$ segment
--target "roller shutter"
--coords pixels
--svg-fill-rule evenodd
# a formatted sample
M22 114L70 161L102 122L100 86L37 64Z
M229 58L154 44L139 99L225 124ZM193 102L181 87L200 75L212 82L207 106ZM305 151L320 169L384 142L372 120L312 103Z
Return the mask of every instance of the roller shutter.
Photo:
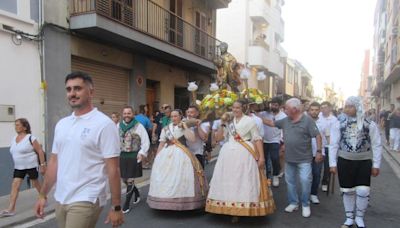
M119 67L97 62L73 56L72 59L72 71L82 71L88 73L93 79L95 88L95 92L93 102L94 106L109 116L113 112L117 112L121 113L123 107L128 104L129 98L129 71L125 69Z

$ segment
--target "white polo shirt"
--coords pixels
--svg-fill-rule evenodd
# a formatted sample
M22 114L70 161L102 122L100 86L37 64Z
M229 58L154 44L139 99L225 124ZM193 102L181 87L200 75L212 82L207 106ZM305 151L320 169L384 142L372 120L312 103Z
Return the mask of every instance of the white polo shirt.
M264 132L263 137L264 143L280 143L280 142L282 139L282 130L275 127L271 127L264 124L263 126L264 128ZM270 120L277 121L286 118L287 116L284 112L280 111L276 115L272 112L267 112L265 111L260 113L261 117Z
M58 162L56 189L54 196L57 202L61 204L69 204L84 201L95 203L99 199L100 207L106 204L106 186L108 179L105 163L106 158L118 157L120 154L120 142L117 128L110 118L95 108L87 114L79 116L71 115L60 120L56 125L52 153L57 154Z
M196 141L192 142L188 140L187 139L186 143L190 151L196 155L203 155L204 149L204 141L200 138L197 127L193 127L190 129L194 132L195 136L195 140ZM201 129L206 133L208 133L210 130L210 124L209 122L205 122L200 124Z
M318 121L319 120L320 122L321 120L321 124L324 129L325 133L325 136L329 136L330 134L330 132L334 125L338 120L335 116L331 114L327 117L324 117L322 113L323 112L320 112ZM327 148L329 147L329 143L327 141L326 137L323 137L323 143L325 146L325 148Z

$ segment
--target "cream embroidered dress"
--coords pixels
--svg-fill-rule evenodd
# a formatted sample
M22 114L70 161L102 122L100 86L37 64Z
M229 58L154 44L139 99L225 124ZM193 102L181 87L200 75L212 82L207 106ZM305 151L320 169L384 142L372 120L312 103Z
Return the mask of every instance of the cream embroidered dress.
M184 142L184 130L170 123L167 127L162 130L160 137L160 142L166 142L164 147L155 158L150 179L150 188L147 200L148 205L153 209L170 210L192 210L204 207L207 194L208 186L207 182L205 178L200 164L196 158L187 148Z
M263 170L259 170L255 157L241 144L235 138L233 132L239 134L244 143L254 151L253 141L262 139L257 129L255 122L249 116L243 116L238 123L235 117L233 122L223 129L228 140L221 148L219 155L210 184L210 188L206 204L206 211L211 213L232 215L237 216L262 216L273 213L275 206L270 189L269 188Z

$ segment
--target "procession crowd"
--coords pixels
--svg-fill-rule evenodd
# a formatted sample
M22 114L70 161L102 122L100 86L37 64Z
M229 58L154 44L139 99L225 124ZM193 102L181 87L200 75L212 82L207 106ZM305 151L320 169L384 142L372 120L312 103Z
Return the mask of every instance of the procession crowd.
M236 100L228 113L209 112L205 119L200 119L200 109L193 104L184 112L167 104L162 105L159 111L150 116L147 105L141 105L137 113L132 106L125 106L120 114L116 111L110 118L95 108L92 103L94 84L90 76L83 72L74 72L66 76L65 83L67 100L74 111L71 115L60 120L56 126L51 154L48 163L38 141L31 133L29 122L25 119L15 120L16 136L12 139L11 150L15 166L9 207L1 212L1 216L14 216L19 188L24 177L28 175L39 194L34 211L38 217L43 218L48 194L55 185L56 216L59 227L95 227L100 213L106 202L106 190L108 185L111 193L111 207L106 222L115 227L124 223L123 214L129 213L140 200L140 193L135 184L135 178L143 176L143 169L151 168L150 187L146 202L150 208L158 210L175 210L180 211L202 209L209 213L232 215L232 222L237 222L240 216L264 216L274 213L276 209L271 188L279 188L280 180L284 176L287 187L288 206L283 211L290 213L301 208L303 217L311 217L311 204L319 204L319 189L326 192L333 188L334 178L337 174L343 198L344 218L341 227L365 227L364 218L370 195L371 176L379 175L382 152L380 132L377 124L365 115L359 97L348 97L343 111L335 115L329 102L312 102L291 98L284 102L281 98L275 97L263 104L252 103L244 99ZM204 175L204 167L210 159L212 150L220 150L210 183ZM126 186L125 203L121 203L121 180ZM39 183L37 167L40 173L45 175L43 183ZM399 109L390 116L397 121L400 113ZM392 142L398 151L399 142ZM298 186L301 192L298 196Z

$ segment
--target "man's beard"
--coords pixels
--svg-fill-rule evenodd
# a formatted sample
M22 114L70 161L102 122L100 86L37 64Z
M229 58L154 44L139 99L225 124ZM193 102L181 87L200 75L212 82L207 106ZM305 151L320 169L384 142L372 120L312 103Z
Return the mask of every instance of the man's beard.
M275 108L271 108L271 111L275 113L279 111L279 109Z
M124 122L126 123L130 123L133 119L134 118L124 118Z

